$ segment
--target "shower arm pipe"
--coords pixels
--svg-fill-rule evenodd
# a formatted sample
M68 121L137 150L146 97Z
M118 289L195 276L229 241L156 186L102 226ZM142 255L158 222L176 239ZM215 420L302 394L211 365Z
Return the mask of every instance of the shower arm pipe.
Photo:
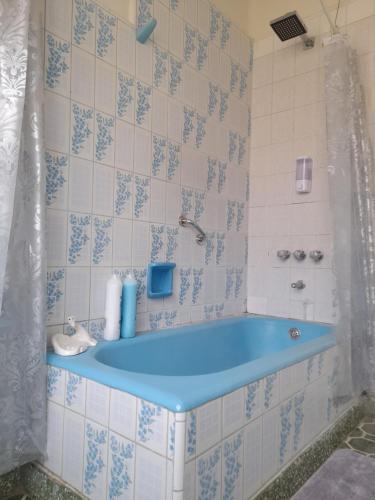
M320 3L323 11L329 23L331 29L331 33L334 35L339 33L339 29L333 22L329 14L325 5L324 4L323 0L320 0Z
M198 234L197 234L195 239L198 244L202 244L206 238L206 234L205 233L196 222L190 219L183 215L182 214L179 218L179 222L180 226L185 227L190 225L191 226L196 230Z

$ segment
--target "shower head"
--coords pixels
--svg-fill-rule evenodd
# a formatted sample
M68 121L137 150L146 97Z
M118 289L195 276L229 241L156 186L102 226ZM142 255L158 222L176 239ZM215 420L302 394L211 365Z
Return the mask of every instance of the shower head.
M301 19L296 11L285 14L285 15L271 21L270 25L281 41L285 41L296 37L301 36L304 42L305 48L310 48L314 46L314 38L311 38L306 35L307 29L305 25Z

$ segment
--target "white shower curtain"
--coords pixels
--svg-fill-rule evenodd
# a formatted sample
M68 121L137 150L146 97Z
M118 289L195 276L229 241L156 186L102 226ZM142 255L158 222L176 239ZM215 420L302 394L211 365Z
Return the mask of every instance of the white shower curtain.
M24 463L44 456L46 432L45 317L45 302L44 177L44 166L42 136L42 114L41 110L43 86L42 59L42 5L40 0L0 0L0 304L1 308L0 323L0 475Z
M333 215L333 228L334 250L333 262L336 281L336 304L338 313L336 331L338 348L337 397L344 398L359 394L363 391L375 393L375 258L374 235L374 159L366 123L365 104L359 79L356 54L350 47L349 39L342 35L334 35L324 46L328 160L331 208Z

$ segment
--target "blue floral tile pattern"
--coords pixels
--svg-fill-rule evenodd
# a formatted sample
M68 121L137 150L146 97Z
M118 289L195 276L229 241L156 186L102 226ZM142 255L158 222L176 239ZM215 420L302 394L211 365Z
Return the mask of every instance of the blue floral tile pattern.
M178 232L178 228L169 226L166 229L166 261L168 262L172 262L176 260L176 250L178 246L177 240Z
M207 61L208 55L208 39L202 35L198 32L197 39L197 68L200 72L205 66Z
M223 315L224 311L224 303L220 303L222 304L216 304L215 307L215 315L216 319L220 319Z
M232 162L235 158L237 150L238 136L237 132L229 131L229 155L228 153L229 161Z
M204 274L203 268L198 268L200 269L193 269L193 279L192 300L192 304L195 305L198 303L199 297L203 284L203 272Z
M210 8L210 39L212 40L216 39L217 36L219 31L219 26L221 14L220 13L215 7L211 5Z
M85 494L90 495L94 492L96 485L96 481L103 470L105 468L107 436L107 430L96 428L88 421L86 424L86 463L84 471L84 479L83 488Z
M256 397L258 392L260 388L260 381L258 380L246 386L245 410L245 415L248 420L250 420L253 418L254 412L256 405Z
M215 232L208 232L207 234L206 232L205 249L205 263L206 265L210 264L210 263L212 259L215 247L214 240L215 236Z
M304 420L304 412L303 405L305 397L303 392L294 397L294 428L293 445L294 451L298 451L300 444L302 428Z
M234 292L236 300L238 297L239 299L242 290L243 278L243 268L237 268L235 271L235 287Z
M236 230L239 231L241 230L242 225L245 215L245 203L243 202L237 202L237 213Z
M58 388L59 379L61 378L62 374L62 369L54 367L50 365L48 365L47 378L47 396L48 398L52 398L55 394Z
M140 408L138 411L138 426L137 435L140 442L146 443L151 437L154 432L153 427L156 418L161 416L162 410L160 406L154 405L143 400L140 400Z
M252 117L250 108L248 108L248 117L247 134L249 138L251 134L251 124L252 122L251 117Z
M115 204L115 215L119 216L123 215L127 207L131 201L131 193L132 175L124 171L118 170L116 172L116 181Z
M207 182L206 184L208 192L212 187L214 181L216 177L216 172L217 160L212 158L208 157L207 162Z
M102 341L104 338L105 319L97 319L95 320L91 320L89 323L89 330L90 334L94 339L98 341Z
M89 138L92 133L92 126L91 121L93 117L93 110L89 108L84 107L75 103L74 102L72 108L73 118L72 116L73 121L72 148L72 152L77 155L81 152L84 146L85 141Z
M94 17L95 11L95 4L89 0L74 0L75 8L75 12L73 26L73 40L75 44L80 45L86 40L88 34L94 29L95 25L95 21Z
M195 143L198 150L202 145L203 141L203 140L206 134L206 125L207 119L197 113L196 116L196 139Z
M67 376L66 395L65 400L65 404L69 407L73 405L77 397L77 391L79 387L83 382L83 378L82 377L71 372L68 372Z
M192 57L194 52L196 48L196 40L197 32L191 27L187 24L185 24L184 35L184 59L186 63L188 63L192 61Z
M56 199L59 192L64 186L67 180L66 177L67 164L68 162L67 155L47 151L45 152L46 174L46 201L47 205L52 205Z
M167 175L167 179L171 181L175 176L175 175L179 168L181 163L180 154L181 156L181 147L179 144L168 141L168 162Z
M268 375L265 379L264 388L264 407L269 410L274 394L274 388L277 377L276 373Z
M246 183L245 196L246 202L249 202L250 188L250 176L248 172L246 175Z
M288 400L285 404L281 405L280 410L280 441L279 458L279 462L281 466L284 463L286 455L288 438L290 434L292 426L291 421L292 400Z
M225 118L228 108L228 104L229 96L228 92L227 92L220 90L220 99L219 118L221 122L223 122Z
M122 497L130 488L133 482L131 475L132 466L132 462L134 462L135 454L135 447L133 443L127 441L119 436L112 434L110 436L109 449L109 453L111 457L112 465L110 470L108 490L109 500L116 500Z
M168 73L168 52L160 49L158 46L155 46L154 51L154 71L153 76L154 86L159 89L162 85L163 81L166 77Z
M239 135L238 138L239 142L238 149L238 164L240 165L242 164L244 159L245 159L246 153L246 138Z
M117 108L117 115L121 118L127 117L130 106L134 100L134 90L135 84L133 78L126 75L120 71L118 71L118 85Z
M187 424L186 447L186 452L189 457L194 456L196 452L196 444L197 422L196 411L190 411L187 417Z
M116 21L116 17L112 16L104 11L98 6L97 13L98 24L97 29L96 52L97 56L104 58L108 52L110 46L114 43L115 39Z
M232 294L232 292L234 284L234 276L235 272L234 268L227 268L226 271L226 279L225 296L226 300L229 300Z
M223 469L224 477L224 483L223 500L231 500L234 498L233 494L235 490L237 482L239 481L242 467L241 459L243 439L243 431L242 431L229 440L225 441L223 448L223 455L224 465Z
M217 233L216 236L216 262L217 266L222 264L222 259L224 254L225 246L225 233Z
M96 134L95 157L97 161L101 161L105 159L108 149L114 141L113 134L114 122L114 118L110 116L106 116L101 113L97 112L96 115L97 132Z
M218 192L219 194L223 192L225 185L226 177L227 163L225 162L219 161L218 164L219 175L218 186Z
M137 25L138 27L142 27L144 26L151 20L152 16L152 7L153 3L152 0L139 0L138 3Z
M144 84L137 80L137 93L136 116L136 123L140 126L144 124L149 113L151 108L150 100L152 92L152 87L148 85Z
M183 141L185 144L188 142L191 135L194 129L194 126L195 112L184 106L184 112L183 133Z
M220 484L219 480L220 476L221 447L218 447L211 451L209 456L205 456L198 459L197 470L198 492L199 490L198 498L205 500L209 500L217 498L217 495L220 491Z
M162 312L158 312L156 313L150 312L149 315L149 327L151 330L155 330L160 328L162 319L163 318L163 314Z
M60 82L60 77L66 73L69 69L69 65L67 62L67 57L70 53L70 43L62 41L64 42L59 41L48 32L46 39L48 52L46 74L46 84L49 89L56 89Z
M177 59L170 54L169 67L169 94L174 97L178 92L181 85L182 79L182 63Z
M171 327L176 323L177 317L177 310L172 310L174 311L165 311L164 316L165 323L165 327Z
M134 272L134 276L137 282L137 301L138 305L141 302L145 295L146 289L146 279L147 273L146 269L135 269Z
M55 271L47 271L47 288L46 292L47 312L48 316L52 315L55 309L58 302L62 299L63 295L63 291L62 289L64 284L65 274L64 269L60 269Z
M231 22L223 16L222 17L222 26L220 40L220 45L221 49L225 50L230 37L230 32Z
M238 64L232 61L231 64L230 84L230 88L231 92L234 92L237 86L239 79L239 69L240 69Z
M184 188L183 186L181 193L181 213L185 215L185 216L189 215L192 210L193 206L193 193L192 189Z
M189 268L182 268L179 273L180 277L180 284L179 299L179 303L182 307L184 304L187 296L187 292L189 291L191 285L190 281L191 273L191 269Z
M205 305L204 308L204 319L208 321L213 319L214 305Z
M209 86L208 107L208 112L209 116L211 116L215 113L216 107L219 101L219 86L211 82L209 82Z
M234 224L235 219L236 215L236 202L234 201L228 200L227 205L227 224L226 222L227 231L231 230Z
M155 135L154 134L152 144L153 149L152 160L152 175L157 176L159 175L162 167L165 163L167 155L167 141L164 137L160 137Z
M94 231L93 240L93 247L92 258L93 264L99 265L98 264L102 263L106 249L111 242L111 231L113 223L113 220L110 216L109 218L95 217L93 223L93 233Z
M151 262L156 262L161 260L161 253L163 249L164 243L164 229L165 229L163 225L157 225L151 224L151 253L150 258Z
M195 204L194 217L197 222L199 222L204 212L205 206L204 204L205 200L205 192L195 191Z
M239 86L239 95L241 99L245 96L247 89L247 85L248 73L240 69Z
M139 176L135 176L135 193L134 216L136 218L140 218L143 213L145 205L149 199L150 182L150 178L144 178Z
M70 242L68 252L68 260L69 264L76 264L80 256L82 251L90 239L88 233L90 229L91 223L91 215L82 215L70 214L69 220L70 228Z

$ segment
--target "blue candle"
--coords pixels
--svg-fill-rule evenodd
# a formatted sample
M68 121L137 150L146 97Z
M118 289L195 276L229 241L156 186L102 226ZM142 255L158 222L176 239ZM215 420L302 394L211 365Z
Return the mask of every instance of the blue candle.
M121 330L121 338L131 338L135 336L136 328L136 313L137 291L137 282L130 273L126 278L123 284L122 297L122 304L121 309L122 313Z

